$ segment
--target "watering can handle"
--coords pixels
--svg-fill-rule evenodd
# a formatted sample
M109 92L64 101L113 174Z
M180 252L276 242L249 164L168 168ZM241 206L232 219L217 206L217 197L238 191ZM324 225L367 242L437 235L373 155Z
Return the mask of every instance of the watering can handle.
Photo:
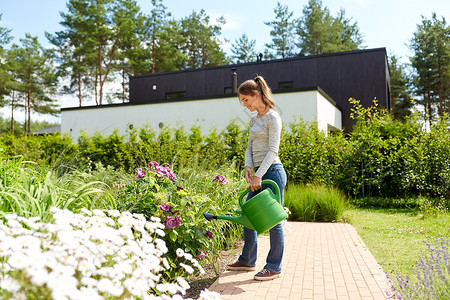
M281 206L281 196L279 187L273 180L265 179L266 180L262 180L261 184L269 184L271 185L275 188L277 199ZM239 205L242 206L243 204L243 199L251 190L252 189L248 188L243 192L242 192L239 198Z

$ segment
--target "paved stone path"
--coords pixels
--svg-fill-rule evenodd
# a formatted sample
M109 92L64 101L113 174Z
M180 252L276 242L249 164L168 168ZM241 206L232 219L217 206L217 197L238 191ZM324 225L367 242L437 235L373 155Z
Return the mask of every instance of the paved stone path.
M288 222L285 228L285 250L281 277L275 280L262 282L253 279L254 274L263 268L269 248L269 235L259 235L258 240L258 258L255 271L250 272L238 271L226 271L208 288L221 294L221 299L269 300L298 299L312 299L316 300L325 299L347 299L351 300L364 299L371 300L386 299L385 292L388 288L385 274L363 242L352 225L341 223L322 223Z

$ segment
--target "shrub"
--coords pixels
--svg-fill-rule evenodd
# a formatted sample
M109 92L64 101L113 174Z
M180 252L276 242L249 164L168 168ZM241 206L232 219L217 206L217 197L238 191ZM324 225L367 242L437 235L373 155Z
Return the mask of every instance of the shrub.
M293 184L294 185L289 185L286 191L285 204L291 212L290 220L311 221L340 221L346 205L346 198L340 191L333 187L316 184L301 185Z

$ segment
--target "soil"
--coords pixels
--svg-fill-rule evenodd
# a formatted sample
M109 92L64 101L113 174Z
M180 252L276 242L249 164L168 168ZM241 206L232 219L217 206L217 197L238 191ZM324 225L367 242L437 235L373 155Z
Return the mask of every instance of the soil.
M222 252L217 260L215 266L208 264L204 266L205 274L196 277L189 280L190 288L186 292L185 299L191 298L192 299L199 299L200 292L207 288L209 288L214 282L226 269L227 265L236 261L241 251L244 243L240 241L235 243L233 248Z

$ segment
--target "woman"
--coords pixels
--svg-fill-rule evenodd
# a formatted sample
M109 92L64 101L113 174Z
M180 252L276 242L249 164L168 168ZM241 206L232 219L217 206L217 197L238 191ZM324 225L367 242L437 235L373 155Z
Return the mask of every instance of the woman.
M258 76L254 79L243 82L239 87L238 92L238 96L243 105L248 108L251 112L258 112L250 120L248 144L245 155L245 177L249 184L250 191L247 197L247 200L261 191L261 181L265 179L270 179L276 182L280 190L282 204L283 202L283 194L286 183L286 174L278 154L282 124L280 116L275 109L275 105L272 99L272 95L271 90L262 76ZM267 257L265 268L255 275L253 279L260 280L270 280L280 277L282 260L284 248L284 235L281 223L270 229L270 250ZM254 271L257 257L257 234L255 230L244 227L244 246L238 261L226 267L230 270L237 270ZM275 192L272 186L266 185L269 187ZM256 173L253 175L252 170ZM266 188L265 184L262 188Z

